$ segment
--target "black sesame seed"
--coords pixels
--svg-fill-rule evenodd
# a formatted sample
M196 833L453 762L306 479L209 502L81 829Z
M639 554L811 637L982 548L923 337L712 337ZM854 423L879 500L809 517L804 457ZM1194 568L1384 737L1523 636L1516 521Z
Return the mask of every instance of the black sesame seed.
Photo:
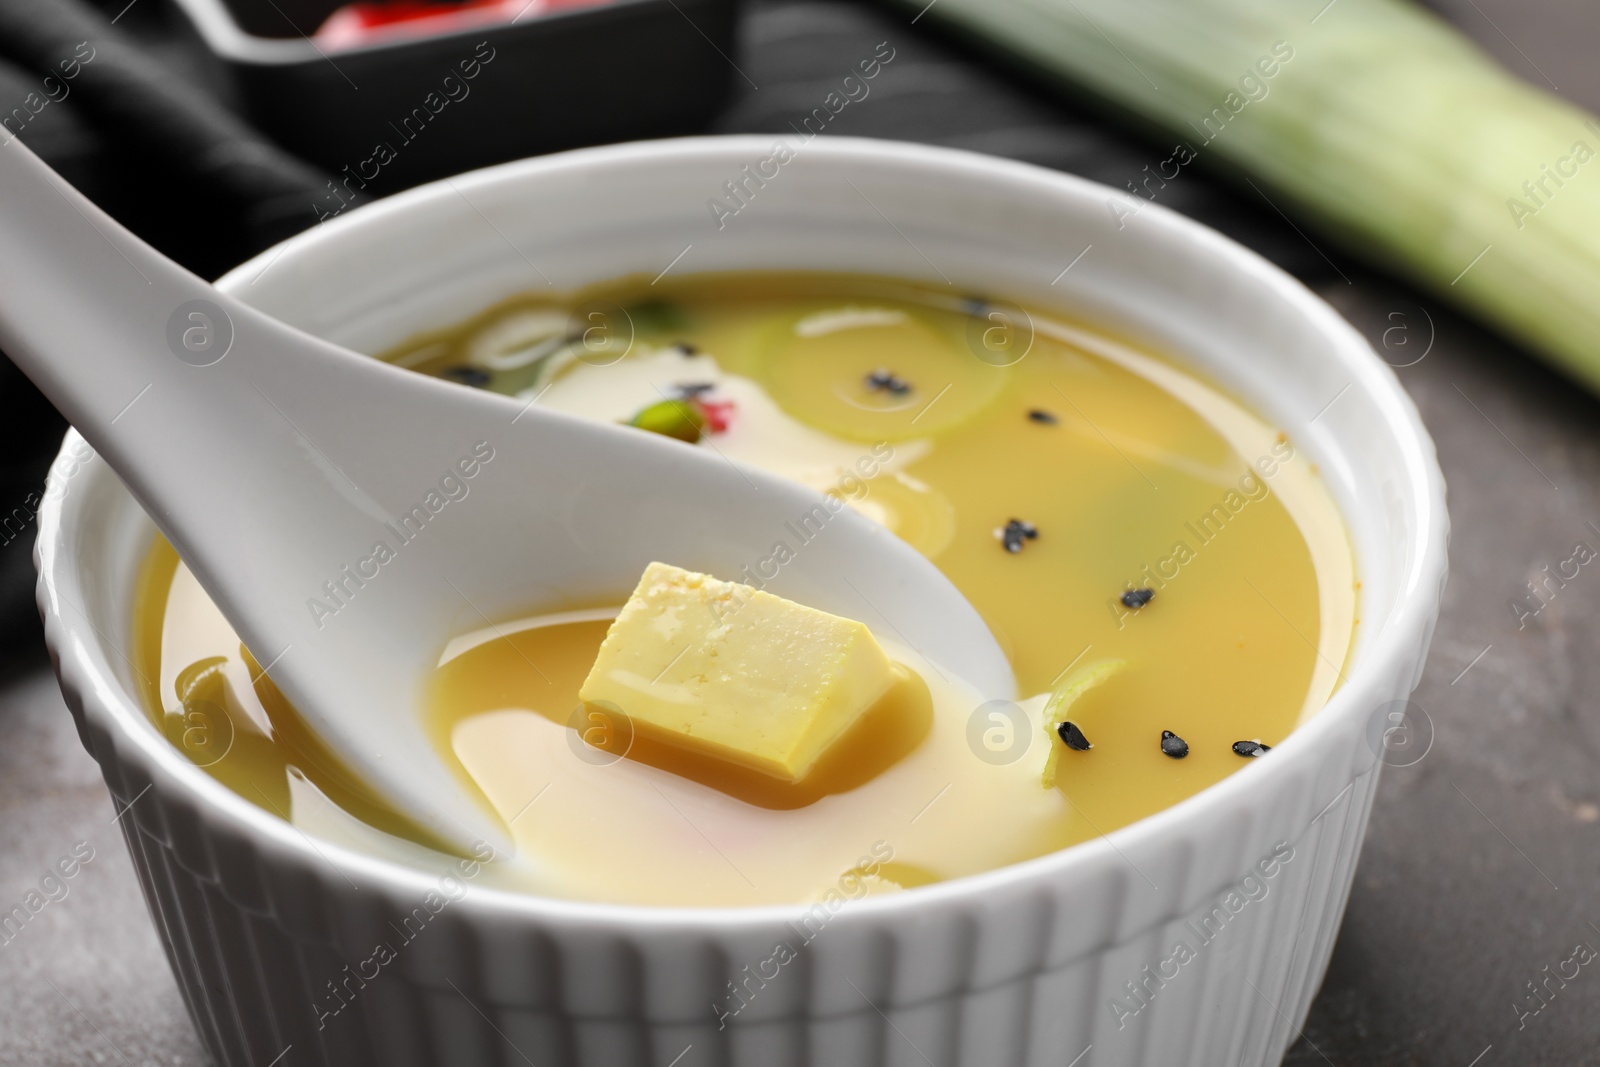
M1033 422L1048 425L1056 425L1059 421L1057 416L1050 412L1042 409L1032 409L1027 413L1027 417Z
M1257 757L1267 752L1271 751L1271 747L1252 740L1234 742L1232 748L1233 752L1242 757Z
M1121 602L1128 608L1137 610L1147 605L1153 598L1155 594L1154 590L1147 588L1127 590L1121 596Z
M995 529L995 535L1007 552L1015 554L1021 551L1026 540L1036 540L1039 536L1036 528L1033 524L1013 518L1008 520L1004 527Z
M1175 759L1185 758L1189 753L1188 743L1170 731L1163 730L1161 738L1160 747L1163 754Z
M696 346L684 341L678 341L674 345L683 357L691 357L697 355L699 351Z
M887 369L881 368L867 374L864 380L868 391L884 391L897 396L904 395L911 391L911 385Z
M473 387L480 388L487 386L492 379L492 374L478 367L467 365L460 365L448 368L441 372L441 376L456 382Z
M1079 727L1070 721L1063 721L1057 727L1057 734L1068 748L1077 751L1089 751L1093 746L1086 738Z

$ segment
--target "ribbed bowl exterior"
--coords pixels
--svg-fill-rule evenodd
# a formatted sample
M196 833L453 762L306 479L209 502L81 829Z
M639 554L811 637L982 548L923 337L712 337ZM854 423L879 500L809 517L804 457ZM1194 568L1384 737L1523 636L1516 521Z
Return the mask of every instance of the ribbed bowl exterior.
M1400 598L1335 703L1275 751L1203 794L1107 838L987 875L826 910L689 911L615 908L535 900L477 886L458 871L464 895L438 895L442 874L405 869L312 841L240 800L171 750L140 710L120 654L134 566L153 532L137 506L100 461L74 458L82 442L70 434L41 514L39 601L51 653L84 745L101 766L158 932L206 1050L226 1067L485 1067L528 1063L544 1067L1245 1067L1276 1064L1295 1038L1325 970L1348 896L1382 761L1370 737L1371 712L1407 696L1419 678L1444 582L1444 494L1428 439L1390 374L1371 387L1405 416L1422 452L1423 551L1407 551ZM926 153L937 162L960 154L857 146L853 153Z
M1094 1046L1082 1063L1158 1067L1276 1064L1296 1036L1328 961L1347 897L1377 781L1377 769L1362 731L1353 728L1320 767L1280 777L1250 805L1195 824L1185 836L1122 857L1110 848L1070 874L885 917L848 904L804 944L795 927L776 921L728 935L709 929L606 928L600 923L529 924L447 907L371 981L349 977L380 941L390 943L422 898L354 884L315 854L251 839L123 744L70 656L60 657L62 620L46 616L66 699L124 817L120 822L152 915L202 1040L219 1065L260 1067L292 1048L284 1063L337 1067L486 1067L526 1062L582 1067L766 1067L1060 1067ZM1226 894L1285 844L1293 854L1231 918ZM719 1027L730 983L742 983L749 1007ZM766 962L779 942L801 951L772 981ZM1180 941L1194 949L1193 960L1163 967ZM1389 700L1407 695L1410 675L1390 678Z

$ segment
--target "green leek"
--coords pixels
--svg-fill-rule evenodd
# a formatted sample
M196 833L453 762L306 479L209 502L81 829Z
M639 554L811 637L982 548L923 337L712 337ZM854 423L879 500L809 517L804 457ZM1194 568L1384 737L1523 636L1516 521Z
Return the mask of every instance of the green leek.
M1053 788L1057 777L1062 743L1057 734L1058 726L1081 697L1121 671L1127 664L1122 660L1109 660L1082 668L1054 689L1043 710L1042 717L1048 752L1047 760L1041 775L1041 784L1047 788Z
M1444 21L1406 0L940 0L928 8L917 0L910 6L1015 58L1063 86L1086 92L1161 129L1187 147L1140 174L1107 207L1124 223L1191 162L1210 162L1244 175L1273 206L1311 222L1315 232L1475 313L1591 387L1600 391L1600 124L1587 112L1510 74Z

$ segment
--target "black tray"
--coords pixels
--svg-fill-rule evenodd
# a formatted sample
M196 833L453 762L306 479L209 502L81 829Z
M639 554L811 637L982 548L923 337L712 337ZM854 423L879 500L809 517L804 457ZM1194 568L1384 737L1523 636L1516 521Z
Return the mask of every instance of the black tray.
M736 0L617 0L603 5L528 16L519 21L333 52L322 51L309 37L342 0L173 0L222 67L239 107L251 121L282 145L372 195L477 167L567 147L693 132L703 128L725 101L730 84ZM340 202L330 190L327 209L337 210Z

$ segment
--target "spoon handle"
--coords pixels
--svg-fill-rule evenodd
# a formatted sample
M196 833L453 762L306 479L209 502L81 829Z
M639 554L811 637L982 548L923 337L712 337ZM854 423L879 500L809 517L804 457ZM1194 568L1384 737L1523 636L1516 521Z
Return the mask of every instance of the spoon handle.
M381 403L383 367L278 321L223 293L144 243L78 192L14 137L0 148L0 346L118 474L215 596L236 592L241 561L218 551L253 543L274 553L294 550L309 517L335 529L348 517L353 486L335 472L313 438L329 424L305 412L305 399L348 388ZM252 605L225 605L252 616ZM375 390L369 379L375 369L381 382Z
M0 346L115 470L275 682L331 747L328 759L360 769L352 789L368 782L427 839L469 847L480 838L509 848L494 819L426 745L413 719L417 675L447 618L400 610L408 584L392 580L362 599L392 622L381 631L353 624L327 631L307 608L360 545L370 546L417 475L445 462L430 453L429 422L444 384L384 366L277 321L228 296L163 256L97 208L13 137L0 147Z
M292 389L300 391L323 370L336 377L339 363L360 359L251 309L180 266L138 238L60 178L14 136L0 148L0 346L117 473L253 648L277 641L272 618L244 595L251 569L266 572L266 557L295 549L286 517L328 513L326 493L303 473L305 449L283 411ZM257 492L230 492L233 486L249 486ZM339 515L318 516L337 526Z
M226 302L205 282L149 248L57 175L14 136L0 147L0 185L5 203L0 215L0 345L98 450L110 453L139 432L127 417L137 399L153 389L193 389L202 378L201 368L224 355L233 335Z

